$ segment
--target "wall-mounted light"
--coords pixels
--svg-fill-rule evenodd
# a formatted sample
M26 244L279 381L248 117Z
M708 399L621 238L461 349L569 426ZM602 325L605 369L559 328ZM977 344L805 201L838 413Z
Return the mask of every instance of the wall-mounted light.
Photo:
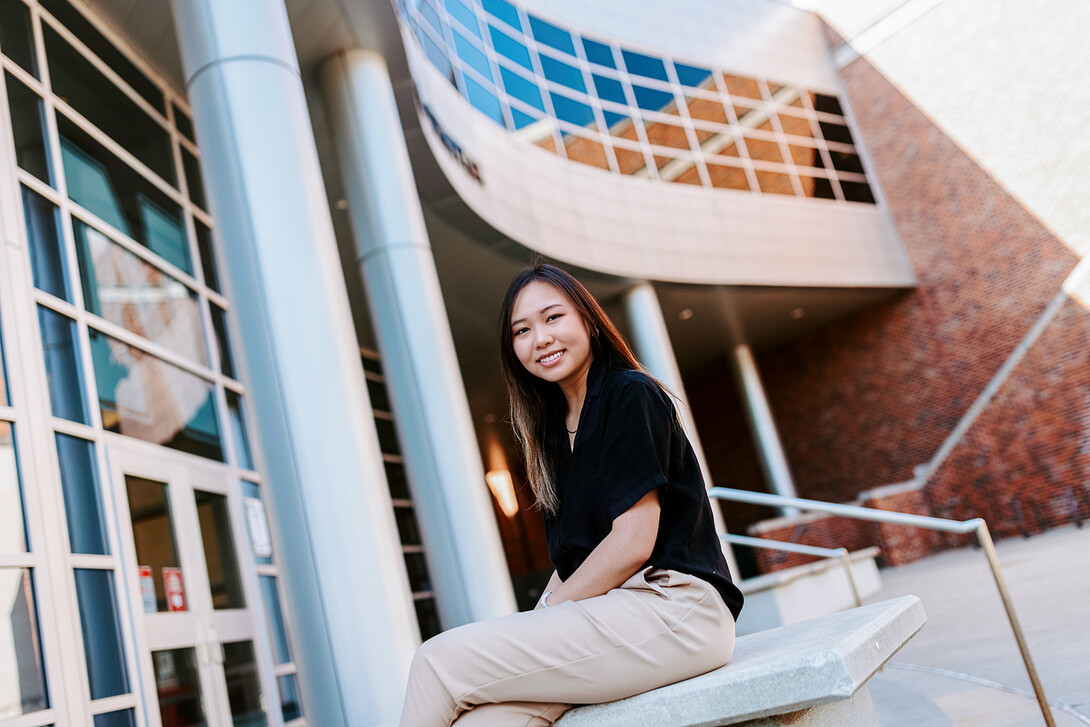
M508 467L504 450L494 433L488 440L488 463L489 469L485 476L489 488L506 517L513 518L519 511L519 506L515 491L512 477Z
M685 308L678 313L678 318L682 321L686 321L692 318L694 314L693 310L690 308Z
M493 470L486 473L486 481L492 493L504 514L509 518L513 518L519 511L519 505L515 494L513 482L510 472L505 470Z

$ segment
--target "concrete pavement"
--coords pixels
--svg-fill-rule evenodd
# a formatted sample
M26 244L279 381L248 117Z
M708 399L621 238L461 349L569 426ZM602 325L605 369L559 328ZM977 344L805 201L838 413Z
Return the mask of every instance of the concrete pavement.
M982 550L967 548L933 556L917 563L882 571L883 588L868 599L869 603L912 593L922 598L929 622L869 683L884 727L1030 727L1045 725ZM996 544L1001 566L1058 727L1090 727L1090 528L1067 527L1029 538L1007 539Z

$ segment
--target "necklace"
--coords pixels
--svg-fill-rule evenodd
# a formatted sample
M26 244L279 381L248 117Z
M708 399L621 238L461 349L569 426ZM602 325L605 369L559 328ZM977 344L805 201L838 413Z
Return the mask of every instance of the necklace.
M570 434L576 434L578 430L578 428L575 429L577 430L567 430L565 426L566 431Z

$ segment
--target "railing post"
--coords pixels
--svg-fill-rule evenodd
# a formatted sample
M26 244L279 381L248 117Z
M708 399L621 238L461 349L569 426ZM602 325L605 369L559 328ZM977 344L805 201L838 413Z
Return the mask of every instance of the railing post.
M998 590L1042 713L1047 727L1055 727L1055 722L1032 658L1001 571L994 545L985 520L978 519L976 532L977 538L986 555Z
M844 566L851 590L855 601L856 607L861 607L863 604L860 593L857 586L852 569L852 562L850 554L846 547L839 548L841 562Z

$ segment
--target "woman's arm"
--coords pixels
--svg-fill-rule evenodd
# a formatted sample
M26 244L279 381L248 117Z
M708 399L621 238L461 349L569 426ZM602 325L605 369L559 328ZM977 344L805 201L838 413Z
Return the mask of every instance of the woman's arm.
M610 533L606 536L572 575L554 588L554 582L550 580L548 603L550 607L571 600L580 600L601 595L620 585L639 570L651 555L656 542L661 508L657 490L653 490L642 498L628 510L614 520Z

